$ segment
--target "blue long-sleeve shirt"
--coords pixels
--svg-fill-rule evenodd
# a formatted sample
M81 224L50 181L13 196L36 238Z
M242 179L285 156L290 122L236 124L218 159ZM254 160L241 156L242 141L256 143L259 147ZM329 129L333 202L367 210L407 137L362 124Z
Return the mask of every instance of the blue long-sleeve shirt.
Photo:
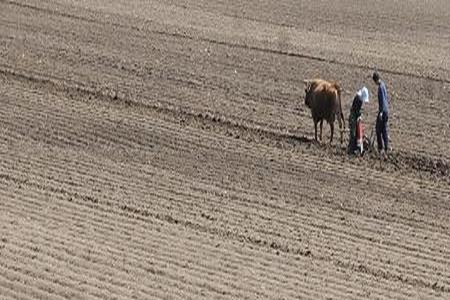
M388 96L386 87L384 82L382 80L378 88L378 92L379 112L387 113L389 112L388 105Z

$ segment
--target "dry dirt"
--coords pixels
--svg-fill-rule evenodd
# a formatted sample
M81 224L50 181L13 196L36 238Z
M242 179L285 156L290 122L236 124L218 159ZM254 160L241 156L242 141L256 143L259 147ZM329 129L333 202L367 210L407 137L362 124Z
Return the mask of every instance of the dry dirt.
M450 1L375 1L213 0L114 0L46 0L10 1L0 0L0 299L443 299L450 299L450 118ZM377 106L371 72L376 67L385 79L391 96L391 134L394 150L385 161L372 154L362 159L348 157L341 145L319 146L312 142L313 128L309 111L303 106L303 79L315 77L338 80L346 91L343 100L347 116L353 92L364 83L372 93L366 120L369 133Z

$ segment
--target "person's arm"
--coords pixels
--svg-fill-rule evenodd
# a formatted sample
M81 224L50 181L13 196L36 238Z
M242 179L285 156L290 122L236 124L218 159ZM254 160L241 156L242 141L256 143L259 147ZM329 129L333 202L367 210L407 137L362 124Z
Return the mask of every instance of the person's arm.
M384 102L383 96L383 92L381 84L378 87L378 102L379 104L378 117L381 121L382 118L383 110L383 100Z

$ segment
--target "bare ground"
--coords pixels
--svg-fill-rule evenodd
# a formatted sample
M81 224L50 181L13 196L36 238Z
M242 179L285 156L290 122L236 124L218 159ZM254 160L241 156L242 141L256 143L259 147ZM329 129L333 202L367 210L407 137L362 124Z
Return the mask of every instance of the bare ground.
M262 299L446 299L450 297L450 149L448 145L450 138L450 68L448 54L450 47L450 6L447 1L372 1L363 5L360 1L258 1L73 1L0 1L0 295L6 299ZM364 83L372 92L367 119L369 132L376 107L375 87L369 77L376 67L387 82L392 101L391 132L394 150L386 161L372 155L359 159L346 157L344 147L313 144L313 127L309 112L303 105L303 79L315 77L338 80L345 89L344 106L347 112L354 91Z

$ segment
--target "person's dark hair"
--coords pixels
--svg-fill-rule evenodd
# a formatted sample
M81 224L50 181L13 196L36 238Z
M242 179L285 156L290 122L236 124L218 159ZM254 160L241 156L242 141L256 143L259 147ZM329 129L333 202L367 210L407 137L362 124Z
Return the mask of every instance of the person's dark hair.
M380 78L380 77L378 73L379 72L374 71L376 72L374 72L372 77L375 82L378 82Z

